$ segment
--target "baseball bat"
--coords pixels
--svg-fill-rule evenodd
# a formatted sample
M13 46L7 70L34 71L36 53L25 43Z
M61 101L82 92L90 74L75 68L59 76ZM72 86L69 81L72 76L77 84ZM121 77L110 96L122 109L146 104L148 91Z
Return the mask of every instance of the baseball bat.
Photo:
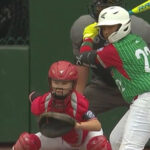
M129 13L131 15L140 13L145 11L150 10L150 0L148 0L139 5L130 10Z

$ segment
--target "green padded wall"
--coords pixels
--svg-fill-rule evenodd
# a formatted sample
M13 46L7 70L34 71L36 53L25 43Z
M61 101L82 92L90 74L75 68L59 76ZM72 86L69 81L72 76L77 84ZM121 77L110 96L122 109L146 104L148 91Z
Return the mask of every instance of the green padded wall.
M16 140L20 134L21 132L30 130L29 129L29 104L28 100L29 80L29 58L28 53L29 49L28 47L12 46L8 46L2 47L1 45L0 50L0 143L3 142L12 142Z

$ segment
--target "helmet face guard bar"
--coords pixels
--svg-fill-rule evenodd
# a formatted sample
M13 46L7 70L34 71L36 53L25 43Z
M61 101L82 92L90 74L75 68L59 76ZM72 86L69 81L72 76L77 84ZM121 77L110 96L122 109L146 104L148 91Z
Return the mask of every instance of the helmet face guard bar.
M57 99L64 100L65 99L67 95L65 95L63 94L63 90L66 90L62 88L52 88L52 93L53 97ZM57 95L56 92L58 90L62 90L62 91L61 95Z
M56 97L55 98L65 99L72 91L74 89L73 85L71 88L61 88L55 87L51 87L52 91L52 95ZM59 96L57 93L58 90L62 91L61 92L61 93ZM69 92L66 94L64 94L65 89L66 90Z

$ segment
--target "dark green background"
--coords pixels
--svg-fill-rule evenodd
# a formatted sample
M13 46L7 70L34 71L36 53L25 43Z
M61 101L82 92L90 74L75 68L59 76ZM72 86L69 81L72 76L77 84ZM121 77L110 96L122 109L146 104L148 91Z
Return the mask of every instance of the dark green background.
M37 122L37 118L31 115L30 111L30 107L28 99L28 95L32 90L36 90L42 93L48 90L47 74L50 64L55 61L65 59L73 62L73 57L71 44L70 37L70 28L74 21L81 15L87 13L87 8L86 8L88 0L54 0L56 1L48 0L29 0L30 32L30 45L26 46L10 46L0 47L0 110L0 142L14 142L18 137L20 133L25 131L32 132L38 132ZM117 109L110 111L99 116L104 130L104 133L108 136L110 132L120 117L126 110L125 108L117 108ZM139 0L138 1L132 0L128 0L126 3L126 7L129 11L133 6L145 1ZM137 16L139 16L145 19L150 22L148 15L150 14L149 11Z

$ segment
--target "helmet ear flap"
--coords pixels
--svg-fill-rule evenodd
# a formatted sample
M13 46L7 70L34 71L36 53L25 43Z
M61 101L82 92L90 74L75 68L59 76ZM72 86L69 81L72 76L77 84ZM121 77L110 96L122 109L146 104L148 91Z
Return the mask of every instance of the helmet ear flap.
M76 89L77 81L78 80L74 80L73 82L73 86L72 89Z

